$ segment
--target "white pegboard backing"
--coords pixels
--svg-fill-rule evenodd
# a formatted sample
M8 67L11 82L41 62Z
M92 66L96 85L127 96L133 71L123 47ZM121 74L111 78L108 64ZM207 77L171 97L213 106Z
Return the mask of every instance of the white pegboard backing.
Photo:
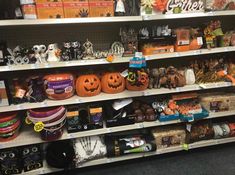
M65 41L75 41L77 40L83 42L89 39L94 45L94 49L109 49L111 44L115 41L120 40L119 35L119 28L126 23L116 23L114 24L87 24L83 25L79 24L65 25L60 25L28 26L5 27L0 29L0 40L6 40L9 47L13 47L17 45L27 46L31 46L37 44L46 44L55 43L55 42L60 44Z

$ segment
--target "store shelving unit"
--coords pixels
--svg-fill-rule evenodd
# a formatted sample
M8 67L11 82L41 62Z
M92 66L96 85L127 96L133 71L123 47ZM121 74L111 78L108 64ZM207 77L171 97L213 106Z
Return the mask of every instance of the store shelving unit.
M107 128L105 127L101 129L98 129L80 132L72 133L67 133L67 131L63 131L65 132L61 138L59 139L62 140L71 139L89 136L98 135L108 134L117 132L133 130L147 128L153 127L170 125L179 123L183 123L179 120L172 120L174 121L162 122L158 121L148 122L137 123L130 125L120 126ZM0 149L26 145L33 144L43 143L44 141L41 140L39 134L32 132L32 128L28 128L24 130L23 130L19 136L15 139L4 144L0 145ZM213 119L222 117L235 115L235 110L231 111L221 112L210 113L210 115L203 119Z
M134 159L141 158L158 155L175 152L180 151L188 151L182 146L174 146L176 147L172 147L161 149L159 149L155 152L142 153L129 155L113 158L104 158L91 161L87 162L88 163L81 164L79 168L92 166L105 164L110 163L118 162L123 161ZM192 150L193 149L206 147L211 146L218 145L222 144L235 142L235 138L225 138L223 139L209 140L196 142L188 145L188 150ZM54 172L63 171L63 169L58 169L50 167L49 168L45 161L44 163L44 167L33 171L23 173L24 175L39 174L53 173Z
M26 70L44 69L57 68L67 67L82 66L87 66L96 65L107 64L124 63L128 63L131 57L116 57L113 62L109 62L105 59L87 60L70 61L64 62L51 63L33 64L20 65L2 66L0 68L0 73L3 72L21 71ZM193 51L177 52L161 54L158 54L146 56L146 60L159 60L171 58L175 58L179 59L183 57L190 56L201 55L205 55L210 54L234 52L235 51L235 47L233 46L229 46L231 47L214 48L209 50L210 49L202 49Z
M187 86L174 89L167 89L163 88L159 89L150 89L143 91L127 91L117 94L109 94L101 93L100 95L92 97L82 97L74 96L68 99L59 101L47 100L41 103L27 103L2 107L0 107L0 112L23 110L56 106L65 105L78 104L99 101L110 100L134 97L138 97L156 95L176 93L192 91L198 91L208 89L231 87L234 86L230 83L210 83L208 84L204 84ZM51 25L87 24L87 25L95 23L122 23L158 20L163 20L206 17L218 16L230 16L235 15L235 11L219 11L217 12L196 13L163 15L142 16L126 17L108 17L86 18L60 19L23 20L4 20L0 21L0 27L30 26ZM118 57L111 63L104 59L88 60L84 60L54 63L34 64L11 66L0 66L0 73L4 73L22 71L27 71L40 69L44 69L86 66L92 66L105 64L128 63L131 57ZM88 136L105 134L138 129L149 128L159 126L163 126L180 123L180 120L174 120L176 121L162 122L157 121L138 123L130 125L108 128L105 127L100 129L85 131L84 132L70 133L65 132L60 140L70 139ZM182 57L206 55L211 54L235 52L235 47L221 47L223 48L205 49L191 51L152 55L146 56L146 60L160 60L172 58L176 58L180 60ZM115 158L104 158L88 162L84 164L80 165L80 167L85 167L109 163L151 156L185 150L182 146L172 147L158 150L153 152L129 155ZM39 134L32 132L32 128L24 128L18 137L11 141L1 144L0 145L0 149L31 144L44 143L40 138ZM188 150L192 149L226 143L235 142L235 138L223 138L225 139L201 141L188 145ZM48 167L46 163L44 163L44 167L34 171L21 173L26 175L37 174L42 174L56 172L62 170L57 168ZM235 111L227 111L225 112L210 113L209 117L204 119L212 119L222 117L235 115Z
M112 94L100 93L99 95L90 97L80 97L76 95L70 98L63 100L56 101L54 100L50 100L48 99L43 102L39 103L22 103L22 104L6 106L0 107L0 111L3 112L11 111L24 110L38 108L50 107L64 105L80 104L85 103L99 101L111 100L127 98L135 97L148 96L154 95L169 94L183 92L193 91L197 91L205 89L209 89L220 88L230 87L234 86L229 82L225 82L218 85L217 83L212 83L204 85L196 85L198 84L183 86L185 87L179 87L172 89L163 88L159 89L148 89L144 91L130 91L126 90L120 93L116 94Z

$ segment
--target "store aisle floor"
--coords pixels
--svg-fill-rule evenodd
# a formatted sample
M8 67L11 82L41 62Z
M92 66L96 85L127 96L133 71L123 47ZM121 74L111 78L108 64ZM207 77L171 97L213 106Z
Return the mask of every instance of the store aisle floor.
M113 164L109 164L100 166L85 168L78 170L71 171L67 173L63 172L58 174L79 175L235 175L235 143L233 144L220 145L216 146L192 150L187 152L182 152L172 153L165 155L151 157L149 158L137 159L129 161L119 162Z

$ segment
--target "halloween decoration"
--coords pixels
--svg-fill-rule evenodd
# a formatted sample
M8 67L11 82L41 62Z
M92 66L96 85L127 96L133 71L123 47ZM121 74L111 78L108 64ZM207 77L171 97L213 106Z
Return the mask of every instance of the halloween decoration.
M185 71L185 75L186 83L187 85L191 85L195 84L196 78L195 77L194 70L192 69L186 69Z
M203 44L203 37L202 32L200 32L199 28L191 28L190 31L191 41L190 39L189 49L192 50L197 50L201 48Z
M159 83L159 79L160 75L159 77L160 74L158 69L156 68L152 69L151 70L149 69L147 70L149 75L149 84L148 88L150 89L154 88L158 88Z
M156 144L154 143L154 139L152 135L150 134L137 134L133 135L116 135L118 136L107 135L105 138L105 143L107 146L107 156L110 157L115 157L128 154L140 153L147 152L155 151L156 149Z
M155 6L155 0L141 0L141 5L143 8L145 12L145 14L152 14L153 7Z
M65 124L66 116L66 111L64 107L58 107L54 108L49 108L39 109L29 110L28 113L27 120L32 122L34 125L34 129L36 132L40 132L41 136L42 139L48 141L55 140L61 137L63 133L63 128Z
M156 115L154 109L149 105L143 102L137 101L135 101L132 103L133 113L134 111L133 115L135 118L135 122L151 121L155 121L156 119Z
M101 81L102 90L103 92L112 94L115 93L119 93L123 91L124 91L125 87L125 80L119 72L115 72L111 73L106 73L102 76Z
M139 16L140 14L140 0L115 0L115 4L114 13L115 11L114 15L117 16Z
M128 76L126 80L126 87L128 90L135 91L142 91L146 89L147 89L147 88L149 84L149 78L147 72L143 69L135 71L130 71L128 72Z
M184 128L180 126L167 126L169 127L164 127L153 129L152 132L155 139L155 142L157 146L157 149L163 149L169 147L171 147L179 145L183 145L185 142L186 137L186 133Z
M83 57L82 48L81 43L77 41L73 42L71 42L71 51L72 59L79 60Z
M76 83L76 91L78 96L86 97L98 95L101 91L101 84L100 80L97 75L93 74L89 74L87 75L82 75L77 78Z
M138 43L137 34L133 28L129 28L125 27L124 28L120 28L120 34L121 40L124 46L125 51L124 52L124 56L127 55L125 56L135 55L133 54L137 51L138 47Z
M50 62L54 62L58 61L56 62L60 61L60 55L61 51L58 47L57 44L52 44L48 45L47 55L48 53L47 61Z
M66 140L66 141L53 142L48 145L46 149L46 163L52 167L66 169L72 166L74 158L75 158L75 151L72 144L70 140Z
M41 102L45 100L46 98L45 91L44 93L44 88L43 79L41 77L37 76L33 77L29 77L31 78L27 79L28 87L28 92L26 93L26 97L27 97L29 102Z
M230 136L230 128L228 124L229 123L215 123L217 124L213 124L214 135L214 139L216 139L228 137Z
M178 52L184 51L188 51L189 50L190 38L190 30L187 28L179 28L175 30L176 35L176 39L175 50Z
M235 10L235 1L233 0L229 0L223 1L225 0L207 0L206 3L206 10L210 11L225 10Z
M106 116L105 116L107 120L106 121L106 125L107 127L111 127L125 125L134 124L135 122L135 115L133 114L132 103L133 101L130 97L129 99L125 99L117 100L111 103L109 102L105 103L104 108L105 108L104 111Z
M29 146L24 146L21 151L22 151L22 155L23 165L24 172L25 172L41 168L42 166L43 168L43 159L42 154L43 156L43 151L41 145L27 145Z
M8 112L4 113L0 113L0 142L10 141L11 140L17 137L19 133L19 128L20 130L21 123L18 117L17 118L17 113L13 112Z
M83 60L84 59L95 59L94 55L93 57L94 53L93 49L93 45L87 38L87 41L83 44L84 50L83 54L84 54Z
M63 45L61 57L62 61L68 61L73 59L71 51L71 43L69 42L64 42Z
M22 170L21 162L20 157L20 150L17 148L12 148L3 150L1 148L0 155L0 173L3 175L20 174L21 174Z
M71 106L67 107L67 119L66 124L67 122L67 127L68 133L76 132L81 131L96 129L104 127L103 126L103 108L101 107L103 106L91 104L93 105L85 106Z
M74 94L74 78L72 74L51 74L53 75L48 75L43 78L44 80L44 89L48 98L55 100L59 100L66 99L70 97Z
M79 167L82 164L88 161L94 160L105 157L106 153L106 147L103 140L102 136L92 136L90 137L84 137L76 139L73 146L75 151L75 167Z
M192 124L191 128L191 132L188 132L187 135L187 142L191 143L202 140L208 140L214 138L214 132L212 124L210 121L199 121L197 122Z
M111 46L111 53L116 56L122 57L122 56L124 52L124 48L122 43L120 42L116 42L118 41L114 42Z

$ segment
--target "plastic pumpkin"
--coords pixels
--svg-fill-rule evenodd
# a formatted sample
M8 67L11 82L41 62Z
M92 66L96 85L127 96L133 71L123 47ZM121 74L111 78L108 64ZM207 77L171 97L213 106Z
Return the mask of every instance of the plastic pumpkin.
M112 73L105 73L102 77L101 81L102 91L106 93L112 94L116 93L120 93L120 92L124 91L125 87L125 80L121 75L119 72L114 72Z
M97 75L93 74L88 74L90 75L82 75L77 78L76 83L76 91L78 96L86 97L98 95L101 91L101 84L100 80Z
M134 83L132 81L128 81L131 79L126 79L126 88L131 91L141 91L147 89L149 82L149 78L147 73L140 71L138 71L138 74L136 78L137 78L137 83L132 84ZM135 77L134 75L133 77Z
M196 38L194 39L192 39L190 43L189 48L191 50L197 50L201 48L202 46L198 44L198 42Z

